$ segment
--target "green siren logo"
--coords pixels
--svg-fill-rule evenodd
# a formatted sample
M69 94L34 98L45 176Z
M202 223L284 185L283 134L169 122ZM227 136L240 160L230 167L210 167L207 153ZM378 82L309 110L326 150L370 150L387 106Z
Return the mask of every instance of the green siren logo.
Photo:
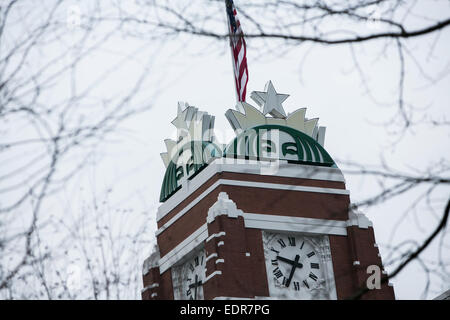
M238 102L235 110L228 109L226 116L230 124L235 131L237 136L225 149L224 156L229 157L262 160L286 160L292 162L325 166L335 166L335 163L323 147L325 132L325 127L318 127L318 118L310 119L305 118L306 108L301 108L286 115L282 103L290 96L286 94L280 94L276 92L271 81L266 84L264 92L253 91L250 96L260 107L261 111L246 102Z
M311 164L325 166L331 166L335 165L333 160L320 144L312 138L301 132L292 128L276 125L263 125L246 130L237 137L229 144L225 150L224 155L226 157L262 160L285 160L295 163Z
M273 85L269 80L263 92L253 91L250 97L259 105L259 109L245 102L237 102L235 111L230 109L225 114L236 135L232 142L223 150L222 144L218 142L214 134L214 116L209 115L186 103L179 102L177 117L171 122L177 129L177 140L165 139L167 152L161 154L166 169L159 201L164 202L181 188L183 181L191 179L216 158L230 158L251 159L261 161L285 160L294 163L323 166L336 166L333 160L324 148L325 127L318 127L318 118L310 119L305 118L306 108L301 108L286 115L282 104L290 95L276 93Z
M215 143L214 126L215 117L183 102L179 102L177 116L171 123L177 128L177 141L169 139L164 140L168 152L160 154L163 161L166 167L166 171L163 182L160 195L160 201L164 202L178 190L181 186L183 179L191 179L214 159L222 156L222 148Z

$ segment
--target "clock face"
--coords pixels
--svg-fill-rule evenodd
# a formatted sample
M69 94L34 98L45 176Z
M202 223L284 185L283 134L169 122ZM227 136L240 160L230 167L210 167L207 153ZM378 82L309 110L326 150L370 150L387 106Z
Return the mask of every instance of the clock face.
M178 289L174 297L180 299L195 300L199 300L203 299L203 284L205 277L205 251L203 250L198 251L188 260L176 271L177 275Z
M322 299L327 298L326 286L324 276L322 257L315 237L311 237L297 234L285 234L265 233L264 240L264 250L270 295L276 297L287 299Z

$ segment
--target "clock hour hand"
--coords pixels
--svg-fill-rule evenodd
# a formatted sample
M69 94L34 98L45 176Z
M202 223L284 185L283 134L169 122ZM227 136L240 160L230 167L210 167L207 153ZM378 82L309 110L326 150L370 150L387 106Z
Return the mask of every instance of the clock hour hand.
M275 257L279 260L287 263L291 265L296 267L297 268L302 268L303 266L302 264L298 262L299 257L299 255L296 255L296 259L298 256L298 259L295 260L291 260L280 256Z

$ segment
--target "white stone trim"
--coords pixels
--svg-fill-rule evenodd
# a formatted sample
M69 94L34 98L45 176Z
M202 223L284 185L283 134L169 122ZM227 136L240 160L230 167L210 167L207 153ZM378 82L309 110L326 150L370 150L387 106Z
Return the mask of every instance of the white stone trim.
M244 213L244 223L246 228L254 228L266 230L283 231L297 232L315 234L347 235L346 221L320 219L312 218L292 217L277 215L260 214L250 213Z
M195 249L202 242L207 239L208 235L207 225L204 224L190 235L173 249L165 255L159 260L160 274L161 274L167 270L176 263L188 253Z
M359 266L360 265L360 261L353 261L353 266Z
M222 246L224 245L224 241L221 241L217 243L217 247Z
M199 196L186 206L179 212L160 228L156 231L155 235L157 236L160 234L177 220L182 217L182 216L199 202L211 192L219 186L219 181L216 181L213 185L208 188ZM156 221L159 221L158 217Z
M152 251L151 255L146 259L144 260L143 267L143 274L144 276L153 268L159 267L159 263L160 255L158 246L155 244Z
M211 259L215 257L218 257L218 254L217 253L214 253L210 254L207 258L206 256L205 263Z
M344 195L349 195L349 191L345 189L322 188L318 187L298 186L292 185L280 184L257 182L243 181L237 180L219 179L205 191L179 212L160 228L156 232L156 237L160 234L176 221L180 218L189 210L220 185L240 186L262 188L294 191L311 192L324 193Z
M157 295L157 293L153 293L151 296L151 298L158 296Z
M152 284L148 286L147 286L141 290L141 294L142 293L146 291L160 286L159 285L158 283L154 283Z
M234 201L230 200L226 192L220 192L218 196L218 200L209 208L207 218L207 223L209 224L213 222L217 216L226 215L231 218L236 218L243 215L243 211L238 209Z
M203 284L210 280L212 278L217 275L221 275L222 273L222 271L218 270L217 270L213 272L204 279Z
M223 263L226 261L223 259L217 259L215 262L215 264Z
M368 219L366 215L358 211L349 210L349 219L347 222L347 226L358 226L359 228L366 229L370 226L371 227L373 227L373 223Z
M263 161L223 158L213 160L204 170L203 170L191 180L183 181L181 189L179 190L158 208L157 217L157 222L172 210L187 197L194 192L208 180L217 173L226 172L253 174L261 175L261 168L268 165ZM286 177L321 180L327 181L346 182L340 169L336 168L291 164L284 160L278 161L279 166L275 176Z
M208 242L212 239L218 237L225 236L226 234L226 232L222 231L218 233L215 233L210 236L206 239L206 242Z
M320 193L324 193L344 195L350 195L349 190L343 189L327 188L307 186L302 186L285 184L281 184L261 182L245 181L237 180L219 179L223 181L223 185L241 186L258 188L273 189L291 191L298 191Z
M246 257L250 257L251 256L249 252L247 252L245 253Z

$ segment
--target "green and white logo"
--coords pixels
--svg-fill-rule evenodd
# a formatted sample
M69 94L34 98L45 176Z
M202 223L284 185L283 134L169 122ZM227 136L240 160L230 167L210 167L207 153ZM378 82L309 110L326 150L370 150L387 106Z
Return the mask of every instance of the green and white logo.
M278 94L272 84L269 80L263 92L255 91L251 93L251 98L258 104L260 110L246 102L238 102L235 110L229 109L225 114L236 135L234 139L223 149L222 144L218 142L214 133L214 116L209 115L186 103L179 102L177 117L171 122L177 129L177 140L165 139L167 152L161 154L166 169L159 201L164 202L181 188L183 179L191 179L216 158L225 157L229 158L250 159L261 161L285 160L292 163L320 166L336 166L334 161L324 148L325 127L318 127L318 118L310 119L305 118L306 108L301 108L291 113L286 114L282 104L289 96L285 94Z

